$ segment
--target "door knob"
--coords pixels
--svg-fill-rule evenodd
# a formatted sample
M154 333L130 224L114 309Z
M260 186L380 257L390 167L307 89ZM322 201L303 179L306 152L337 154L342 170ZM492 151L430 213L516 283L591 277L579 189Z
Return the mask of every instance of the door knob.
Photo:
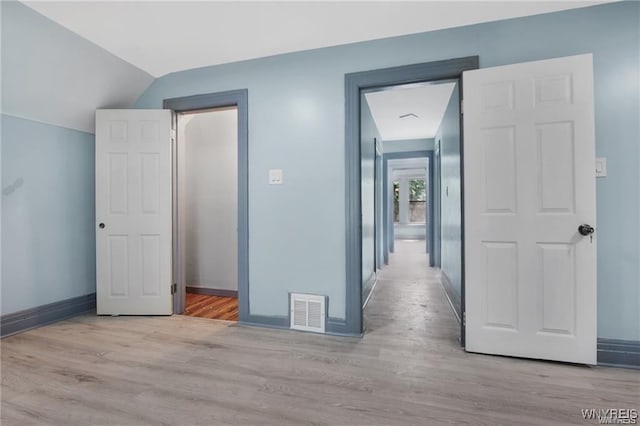
M100 229L104 229L105 228L105 224L104 223L100 223L99 226Z
M581 235L586 236L593 234L595 232L595 228L587 224L583 224L578 227L578 231Z

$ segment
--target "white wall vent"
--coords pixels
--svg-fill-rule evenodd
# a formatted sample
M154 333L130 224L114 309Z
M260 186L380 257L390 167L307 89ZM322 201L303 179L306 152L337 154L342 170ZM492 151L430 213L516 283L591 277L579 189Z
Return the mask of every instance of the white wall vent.
M325 296L291 293L290 296L290 307L291 329L323 333L325 332L325 319L326 315Z

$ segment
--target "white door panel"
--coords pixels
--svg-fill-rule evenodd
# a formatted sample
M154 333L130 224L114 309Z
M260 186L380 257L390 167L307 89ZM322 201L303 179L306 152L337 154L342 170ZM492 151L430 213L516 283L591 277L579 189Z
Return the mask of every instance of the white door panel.
M477 70L464 73L465 274L466 346L468 351L592 364L596 363L596 239L578 234L578 226L584 223L595 226L595 155L593 109L593 78L591 54Z
M96 218L97 314L163 315L172 314L172 296L171 292L172 274L171 127L171 110L97 110L96 115Z

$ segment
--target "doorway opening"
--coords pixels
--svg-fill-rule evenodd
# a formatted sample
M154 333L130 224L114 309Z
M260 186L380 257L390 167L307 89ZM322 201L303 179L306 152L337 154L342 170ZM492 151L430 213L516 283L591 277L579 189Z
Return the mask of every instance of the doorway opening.
M177 114L177 155L178 213L181 218L179 227L180 261L183 267L183 277L185 288L185 315L212 319L238 321L238 237L237 232L238 184L237 180L238 150L238 107L231 106L208 110L192 111Z
M253 321L249 312L248 209L248 91L243 89L225 92L197 95L163 100L163 107L175 112L172 122L173 136L173 276L174 282L173 313L249 323Z
M368 303L377 285L397 287L390 299L388 289L380 289L380 301L384 300L385 309L395 310L393 304L397 302L399 311L421 299L422 312L417 308L413 316L438 315L452 317L448 309L440 310L436 306L450 304L459 321L462 260L462 220L460 150L461 142L460 93L458 79L441 79L361 90L361 145L362 251L363 277L374 276L363 280L364 309L368 309ZM382 169L374 168L374 176L367 165L377 161L368 145L373 133L382 155L383 165ZM382 233L374 233L373 247L381 247L383 263L371 262L372 242L367 227L371 222L377 230L382 223ZM433 295L433 291L422 287L443 287L448 297L446 302ZM365 328L377 327L377 313L365 316ZM381 194L382 210L371 204L372 194ZM441 168L441 147L445 147L447 167L443 176ZM428 282L433 277L442 277L443 284ZM374 271L367 271L366 266L375 264ZM445 264L440 263L444 251ZM381 306L373 306L372 310L377 311ZM385 265L390 265L389 271L384 271ZM447 212L443 220L442 209ZM441 238L443 231L446 239Z
M367 277L363 267L364 261L368 262L366 251L370 242L365 240L369 233L365 226L370 219L367 215L367 201L370 191L380 191L382 196L392 194L393 181L387 172L388 160L394 155L405 155L412 151L420 151L429 158L428 177L425 183L427 188L426 221L428 229L424 243L420 242L425 269L435 266L439 253L426 259L424 247L431 253L430 247L440 247L439 234L441 230L433 223L440 219L436 212L439 195L437 190L442 184L436 181L439 162L434 159L436 148L434 139L429 150L420 145L395 152L384 151L384 137L381 137L383 148L381 173L370 179L367 168L367 145L372 143L367 129L361 122L363 111L369 107L362 99L365 93L385 91L394 92L425 85L456 81L458 87L457 98L454 94L459 109L461 100L461 78L464 71L478 69L478 56L353 73L345 75L346 105L346 128L347 224L356 226L347 226L346 251L347 279L347 327L355 333L364 332L364 303L367 299ZM386 227L382 233L382 272L391 260L388 255L393 253L395 237L393 231L393 204L388 201L393 198L388 195L381 215L382 219L375 222L374 228ZM464 265L463 229L459 226L459 262ZM413 120L417 114L411 111L403 111L395 119ZM460 309L464 306L464 276L461 272ZM464 324L460 322L458 336L464 345ZM462 179L458 177L460 200L463 194ZM379 186L366 184L375 180L379 181ZM460 160L457 162L458 171L461 176ZM457 133L462 137L461 129L458 124ZM459 159L463 155L459 145ZM449 189L450 195L454 189L452 185ZM430 196L435 201L429 202Z
M427 240L427 222L432 220L427 213L427 207L431 204L427 202L429 181L428 176L428 170L430 166L426 157L390 160L387 173L392 177L392 194L386 194L393 197L393 233L395 240Z

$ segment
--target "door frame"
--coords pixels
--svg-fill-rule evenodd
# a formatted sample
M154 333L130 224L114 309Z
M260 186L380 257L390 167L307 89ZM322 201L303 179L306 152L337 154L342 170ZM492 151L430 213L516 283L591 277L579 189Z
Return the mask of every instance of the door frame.
M462 96L462 72L479 68L479 56L466 57L352 73L345 75L345 193L346 231L345 246L346 274L345 321L340 324L335 324L342 333L348 334L361 335L363 331L362 284L362 232L360 126L360 96L362 90L405 84L451 79L460 79L460 96ZM464 258L462 258L462 303L464 307ZM462 322L461 327L461 340L464 346L464 326ZM463 153L461 148L461 179L464 179L462 164ZM464 189L461 184L461 202L464 203ZM462 238L462 256L464 252L464 232Z
M434 160L434 150L421 150L419 151L413 151L399 152L383 154L383 188L385 209L383 209L384 239L383 246L385 258L385 263L388 264L388 254L394 252L394 241L395 237L393 217L393 195L392 176L389 172L389 160L424 158L427 165L425 175L427 198L428 205L425 214L425 229L426 235L425 248L429 255L430 266L434 266L434 230L436 224L434 220L434 194L435 182L433 178L433 169L432 164Z
M227 107L236 107L238 116L237 199L238 247L237 245L238 291L239 321L249 321L249 249L248 184L248 89L243 89L173 98L163 100L163 108L172 110L176 113L191 112L195 111ZM177 172L177 140L173 147L173 214L174 218L173 243L173 273L174 283L179 283L178 277L179 267L177 224L180 219L178 208L177 195L178 188L176 184ZM186 283L182 282L177 287L174 296L174 315L184 312L186 293ZM177 120L174 113L172 120L172 129L177 130Z
M384 191L384 179L386 175L384 167L382 147L382 141L376 138L376 145L375 166L374 173L375 177L374 182L375 211L374 220L375 224L376 258L376 271L382 269L385 264L384 256L385 246L384 247L385 224L383 220L385 216L384 211L386 197Z
M434 257L433 262L435 267L441 268L441 204L441 157L441 140L434 140L433 159L433 187L434 191L433 198L433 216L434 224L438 224L433 228L433 247Z
M378 207L379 197L376 186L378 185L378 176L380 172L378 165L380 155L378 138L374 137L374 206L374 225L373 229L374 253L374 265L373 269L374 275L377 274L379 264L378 263L378 220L379 222L378 213Z

